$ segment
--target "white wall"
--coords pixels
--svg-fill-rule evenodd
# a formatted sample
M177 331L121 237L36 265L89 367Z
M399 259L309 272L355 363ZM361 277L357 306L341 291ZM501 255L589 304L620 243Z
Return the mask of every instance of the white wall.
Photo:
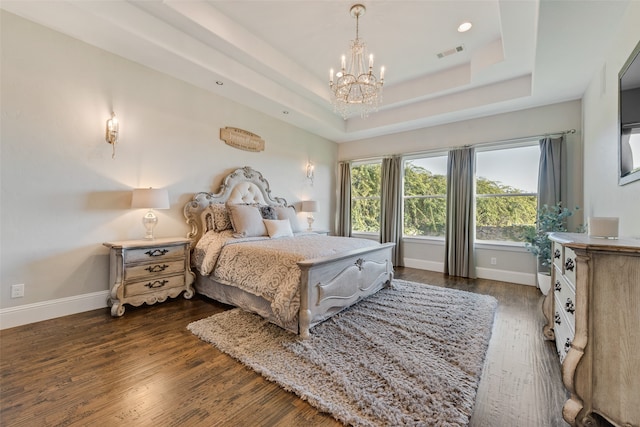
M619 235L640 237L640 180L623 186L618 186L618 74L622 67L640 39L640 2L631 1L628 8L600 72L593 78L583 99L584 141L585 148L584 165L585 204L586 214L590 216L615 216L620 218L619 225Z
M222 178L233 169L247 165L259 170L270 182L274 195L284 197L291 203L310 198L318 200L321 208L313 227L328 229L333 220L337 145L333 143L230 101L5 12L1 12L1 142L1 273L0 306L4 311L2 328L10 326L7 315L25 306L42 308L49 301L63 299L77 311L93 308L75 297L98 294L101 306L105 306L108 286L108 249L102 246L103 241L143 237L144 231L140 221L144 212L129 209L130 189L137 187L166 187L170 193L171 209L158 212L157 237L185 236L188 231L181 209L194 192L217 191ZM266 142L265 152L253 153L230 148L219 139L219 129L226 126L240 127L260 135ZM105 122L113 108L120 121L121 136L115 159L111 159L111 146L104 141ZM304 176L307 158L316 164L315 186L309 185ZM10 285L20 283L26 284L24 298L10 299Z
M353 160L395 154L402 154L419 152L514 139L572 129L576 129L576 134L567 135L567 173L568 177L566 206L583 206L582 195L582 110L580 101L576 100L552 105L470 120L358 141L339 144L339 160ZM479 277L531 285L535 285L535 266L534 257L522 247L483 244L477 246L477 273ZM444 242L426 239L410 238L403 241L406 266L442 272L444 265ZM580 211L570 226L576 226L584 222ZM496 258L496 265L491 265L491 258Z

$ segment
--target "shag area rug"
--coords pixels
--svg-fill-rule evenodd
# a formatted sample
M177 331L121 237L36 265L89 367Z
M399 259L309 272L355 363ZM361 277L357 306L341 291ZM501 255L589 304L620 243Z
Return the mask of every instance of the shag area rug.
M304 340L258 317L235 308L189 324L188 329L196 335L287 390L293 392L321 411L329 413L342 423L360 426L465 426L469 423L491 333L497 302L493 297L394 279L392 288L386 288L311 329L311 338Z

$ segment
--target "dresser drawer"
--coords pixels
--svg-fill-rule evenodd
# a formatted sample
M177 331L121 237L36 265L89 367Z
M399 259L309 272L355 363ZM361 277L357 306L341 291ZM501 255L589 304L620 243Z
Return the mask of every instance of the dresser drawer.
M158 262L129 266L124 272L125 281L131 281L143 277L150 280L156 277L170 275L175 275L173 274L184 272L185 268L185 259L178 259L180 260L164 261L158 260Z
M172 288L185 286L185 278L184 274L172 276L152 278L127 284L124 289L124 297L130 297L136 295L140 295L149 293L153 293L166 290Z
M554 330L556 338L555 343L557 352L560 358L561 363L565 360L566 355L570 348L574 337L574 332L570 327L566 318L561 311L555 311L556 319L553 320L556 322Z
M564 258L563 250L563 246L556 242L553 242L552 252L551 257L552 255L552 262L555 267L559 268L559 269L562 275Z
M185 258L185 245L180 245L178 246L162 246L143 248L130 249L125 252L124 257L124 261L126 264L153 260L157 261L179 257Z
M571 283L567 281L565 277L560 276L560 277L557 276L553 286L554 290L555 302L554 301L555 310L563 312L569 320L573 329L575 325L575 305L576 301L575 294L575 289Z
M563 274L566 278L566 279L572 283L575 288L576 281L576 270L577 266L575 253L572 249L568 248L564 248Z

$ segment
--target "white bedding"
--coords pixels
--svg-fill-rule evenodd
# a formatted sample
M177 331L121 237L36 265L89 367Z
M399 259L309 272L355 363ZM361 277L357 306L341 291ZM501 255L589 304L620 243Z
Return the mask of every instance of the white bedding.
M354 249L377 246L377 242L363 239L318 235L314 233L299 233L292 237L273 239L266 237L234 238L232 229L221 232L209 231L199 240L194 251L193 259L195 268L204 276L210 275L215 280L235 286L245 291L261 297L270 302L273 313L282 323L289 323L297 315L299 308L299 294L300 272L297 262L304 260L328 256Z

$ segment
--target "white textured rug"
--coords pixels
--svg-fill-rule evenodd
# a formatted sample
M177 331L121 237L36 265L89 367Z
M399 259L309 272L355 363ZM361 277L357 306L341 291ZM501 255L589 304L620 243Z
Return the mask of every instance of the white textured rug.
M188 330L289 391L293 392L320 410L329 413L342 423L360 426L466 426L469 422L489 340L497 302L493 297L394 279L394 288L383 290L313 328L309 340L304 340L269 323L258 316L234 309L188 324Z

